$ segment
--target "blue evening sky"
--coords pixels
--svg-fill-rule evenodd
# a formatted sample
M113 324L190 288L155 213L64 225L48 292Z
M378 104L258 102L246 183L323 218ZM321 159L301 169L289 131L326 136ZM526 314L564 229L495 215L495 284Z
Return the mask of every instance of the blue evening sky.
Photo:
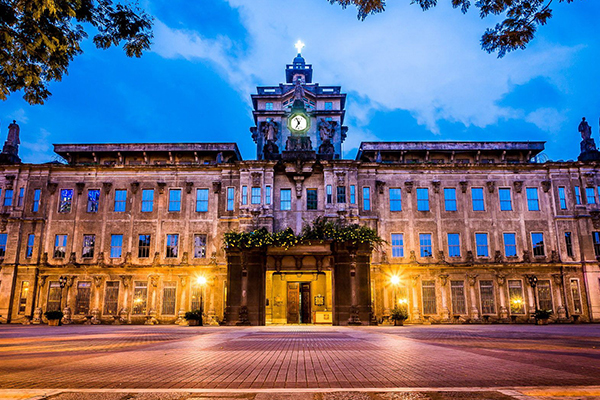
M120 49L96 50L89 39L83 45L84 53L72 62L68 77L49 86L53 96L42 106L29 106L17 92L0 104L0 136L4 140L9 122L16 119L21 127L20 157L26 162L45 162L53 159L52 143L129 142L237 142L245 159L255 158L255 148L248 131L252 124L250 97L257 85L278 84L284 80L284 68L295 56L294 44L299 38L307 44L302 54L314 69L314 81L324 85L340 85L348 95L346 124L350 127L344 148L345 158L354 158L360 141L451 140L546 140L546 153L552 160L577 158L580 138L577 128L582 116L587 116L598 144L598 122L600 115L600 85L599 72L600 36L597 29L600 1L576 0L571 4L553 4L555 16L542 28L526 50L510 53L501 60L480 50L479 39L485 28L495 23L493 19L480 20L475 9L464 15L449 6L451 0L441 0L437 8L424 12L407 0L389 0L387 11L358 22L354 7L344 10L323 0L250 0L160 1L148 0L141 4L155 17L155 38L152 50L139 59L128 59Z

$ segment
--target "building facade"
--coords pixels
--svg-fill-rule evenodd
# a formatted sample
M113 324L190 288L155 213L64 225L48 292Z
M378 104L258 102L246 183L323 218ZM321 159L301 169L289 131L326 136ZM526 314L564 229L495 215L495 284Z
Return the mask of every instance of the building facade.
M543 142L363 142L354 161L342 158L342 146L348 132L344 124L346 96L339 86L322 86L312 81L312 69L299 54L286 69L286 83L261 88L252 96L255 125L250 131L258 149L256 160L243 160L235 143L119 144L61 144L54 147L65 163L25 164L18 159L19 126L11 124L0 162L0 322L45 324L45 311L62 310L64 323L182 323L185 311L203 309L206 323L235 325L318 323L339 325L389 323L390 310L399 305L408 306L410 323L532 322L535 309L552 310L552 322L600 321L600 185L598 155L587 123L580 124L582 157L576 162L533 162L544 147ZM287 248L268 246L252 249L224 248L223 237L227 231L247 232L263 228L274 233L290 228L297 233L317 218L369 226L386 241L381 247L314 241Z

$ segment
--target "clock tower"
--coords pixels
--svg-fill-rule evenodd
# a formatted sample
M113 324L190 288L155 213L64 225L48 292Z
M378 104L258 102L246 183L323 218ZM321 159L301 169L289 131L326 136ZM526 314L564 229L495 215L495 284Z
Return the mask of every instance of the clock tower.
M322 86L312 82L312 65L306 63L300 52L304 45L299 41L296 45L298 53L291 64L286 65L286 83L282 83L277 86L257 86L257 94L252 94L253 112L255 126L251 128L252 136L257 146L257 159L276 160L319 159L340 159L342 155L342 144L346 136L347 127L343 126L345 113L346 94L341 93L341 86Z

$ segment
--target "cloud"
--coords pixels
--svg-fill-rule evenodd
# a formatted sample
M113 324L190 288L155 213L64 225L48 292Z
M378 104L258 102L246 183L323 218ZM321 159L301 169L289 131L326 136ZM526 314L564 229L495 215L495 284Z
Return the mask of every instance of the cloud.
M528 122L532 123L542 130L552 133L557 133L562 131L563 126L567 121L567 119L563 113L553 108L540 108L528 114L525 119Z
M22 159L27 159L27 162L36 163L44 163L55 159L56 155L53 151L49 138L52 136L50 132L45 129L41 128L38 136L27 136L30 137L35 137L37 141L33 142L22 140L21 145L21 149L25 150L22 155Z
M26 111L22 108L15 110L11 113L7 115L7 116L10 121L10 123L14 120L19 124L23 124L28 123L29 119L26 114Z

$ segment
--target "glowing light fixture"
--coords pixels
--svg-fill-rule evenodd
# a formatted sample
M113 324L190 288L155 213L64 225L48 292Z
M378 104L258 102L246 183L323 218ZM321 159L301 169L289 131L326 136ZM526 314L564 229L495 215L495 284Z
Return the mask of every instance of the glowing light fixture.
M390 279L391 284L394 285L398 285L400 283L400 279L397 275L393 275Z
M197 279L197 283L202 286L206 284L207 283L207 279L205 277L201 276L200 275Z
M298 40L294 46L295 46L299 54L301 53L303 47L305 47L305 44L300 40Z

